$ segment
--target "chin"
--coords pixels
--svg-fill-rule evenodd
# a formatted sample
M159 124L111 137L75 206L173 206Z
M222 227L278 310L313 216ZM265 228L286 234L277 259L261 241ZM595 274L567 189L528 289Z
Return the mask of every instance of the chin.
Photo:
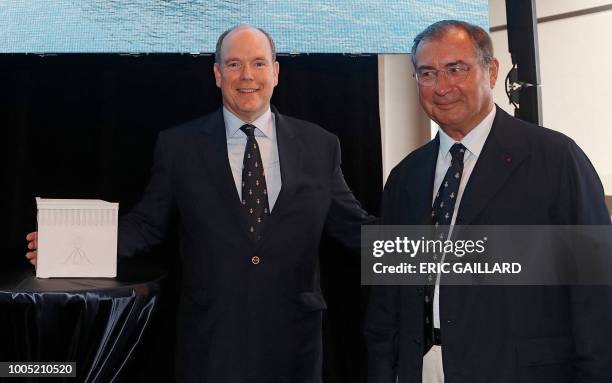
M453 110L449 110L447 111L439 111L436 115L437 119L442 122L442 121L447 124L451 124L456 123L464 119L465 115L457 111Z
M258 108L254 106L245 105L241 105L239 110L244 113L252 113L256 111L257 111Z

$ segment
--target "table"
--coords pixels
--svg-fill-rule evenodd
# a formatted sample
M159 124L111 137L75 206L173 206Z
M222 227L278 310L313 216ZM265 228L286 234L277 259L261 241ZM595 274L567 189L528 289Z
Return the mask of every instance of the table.
M161 269L141 261L128 260L119 263L117 278L74 278L36 279L33 267L5 270L0 270L0 362L76 362L77 377L56 379L40 378L43 382L54 381L101 383L117 382L122 369L127 363L141 340L158 304L160 282L165 274ZM37 381L32 377L20 381Z

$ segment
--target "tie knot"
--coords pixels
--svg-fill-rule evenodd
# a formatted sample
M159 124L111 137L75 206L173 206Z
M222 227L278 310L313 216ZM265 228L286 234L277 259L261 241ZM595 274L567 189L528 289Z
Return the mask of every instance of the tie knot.
M254 126L250 124L245 124L239 129L242 130L250 139L250 137L254 137L255 126Z
M450 151L452 158L452 164L463 164L463 161L465 153L466 148L461 144L460 143L456 143L451 147Z

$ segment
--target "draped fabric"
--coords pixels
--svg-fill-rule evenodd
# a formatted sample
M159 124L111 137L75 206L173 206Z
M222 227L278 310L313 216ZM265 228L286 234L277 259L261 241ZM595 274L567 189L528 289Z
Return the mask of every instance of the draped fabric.
M157 305L159 290L159 278L161 274L131 281L121 276L117 279L36 279L33 269L19 271L3 271L12 275L4 278L0 288L0 328L2 343L0 350L0 360L15 362L31 361L50 362L75 362L77 377L60 379L67 382L105 383L117 381L148 326ZM21 381L36 381L33 377Z

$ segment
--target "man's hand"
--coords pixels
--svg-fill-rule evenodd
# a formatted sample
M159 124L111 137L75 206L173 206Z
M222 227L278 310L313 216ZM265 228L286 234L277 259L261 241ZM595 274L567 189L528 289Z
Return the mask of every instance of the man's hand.
M28 242L27 246L30 251L26 253L26 257L32 265L36 265L37 259L37 232L32 232L28 234L27 233L26 239Z

